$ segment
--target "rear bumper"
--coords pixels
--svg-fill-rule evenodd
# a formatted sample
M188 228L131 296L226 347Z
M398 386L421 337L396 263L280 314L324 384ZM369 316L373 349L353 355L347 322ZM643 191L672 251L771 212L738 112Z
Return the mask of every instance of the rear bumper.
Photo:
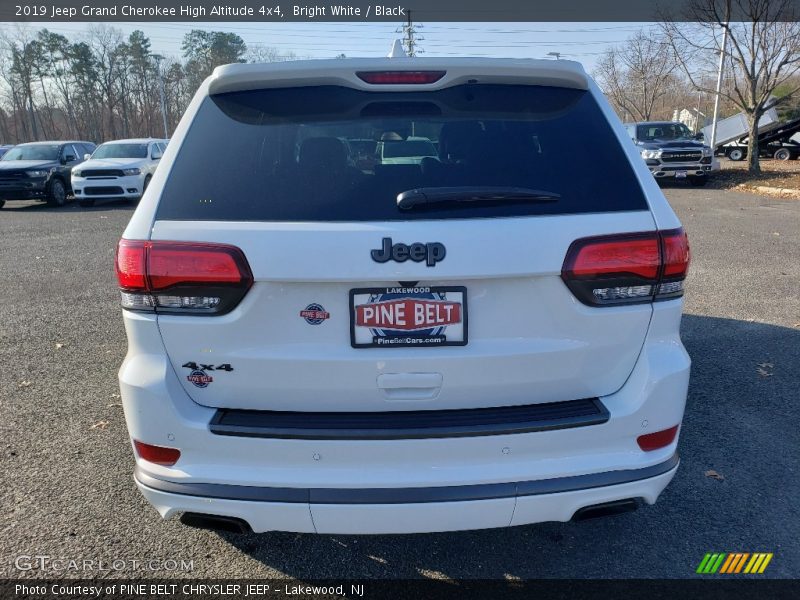
M439 531L496 527L553 520L566 521L584 506L637 497L652 504L674 475L677 443L646 453L637 446L636 436L673 427L682 421L691 364L678 336L682 300L654 303L649 329L634 369L620 390L599 399L609 416L599 424L489 435L404 439L286 439L214 434L211 429L217 410L197 404L188 397L165 354L155 317L141 313L124 315L130 349L119 376L129 436L147 443L181 449L181 458L173 468L137 460L136 485L165 518L183 511L242 518L256 531L277 530L329 533L375 533Z
M646 468L586 474L578 476L519 482L424 488L361 488L351 489L329 488L280 488L178 483L156 479L137 469L135 479L138 488L165 519L179 512L202 513L243 519L255 531L284 530L313 533L356 534L411 533L501 527L549 521L569 521L581 508L620 500L639 499L651 505L677 472L679 460L675 453L669 460Z

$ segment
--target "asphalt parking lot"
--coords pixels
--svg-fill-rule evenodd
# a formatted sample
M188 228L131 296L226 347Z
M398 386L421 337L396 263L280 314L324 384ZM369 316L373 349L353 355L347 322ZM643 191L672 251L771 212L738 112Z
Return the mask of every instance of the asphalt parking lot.
M125 577L180 575L199 577L380 578L691 577L706 551L775 553L765 576L786 578L800 575L800 527L798 453L800 442L800 202L718 190L675 187L664 189L690 235L693 257L682 336L693 361L693 372L680 446L682 465L657 505L613 518L575 523L553 523L487 531L403 536L320 536L279 533L238 536L188 529L175 520L164 522L137 492L132 480L133 463L115 377L126 347L112 265L115 245L133 210L128 204L110 204L87 209L10 202L0 213L0 428L0 577L53 576L53 572L21 571L14 565L18 556L40 554L79 560L174 559L192 561L191 573L119 571ZM107 576L115 572L67 573L71 576Z

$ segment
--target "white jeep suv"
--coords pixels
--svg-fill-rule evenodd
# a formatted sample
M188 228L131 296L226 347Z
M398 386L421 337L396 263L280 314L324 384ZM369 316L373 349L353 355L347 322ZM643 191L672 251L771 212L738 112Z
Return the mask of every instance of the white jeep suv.
M136 457L135 484L164 518L178 513L189 525L236 530L336 533L400 533L487 528L612 514L655 502L678 468L676 449L691 365L678 334L690 251L679 222L605 98L579 64L567 61L414 58L333 60L223 66L204 82L189 106L118 247L116 263L129 349L119 375L127 423ZM438 153L416 163L354 168L346 140L381 140L387 133L431 139ZM576 171L572 131L593 140L594 157Z
M132 200L140 198L148 186L166 148L167 140L146 138L148 139L130 139L107 142L100 145L84 163L72 170L71 181L73 192L80 205L85 207L94 205L95 201L101 199L125 199Z

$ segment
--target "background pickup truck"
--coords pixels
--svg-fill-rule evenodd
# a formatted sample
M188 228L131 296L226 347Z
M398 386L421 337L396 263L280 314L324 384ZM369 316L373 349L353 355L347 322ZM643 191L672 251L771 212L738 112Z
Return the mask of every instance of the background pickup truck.
M651 173L658 179L672 178L687 179L693 186L704 186L712 169L712 150L702 143L702 134L693 135L685 124L678 122L639 122L625 124L626 130L639 149Z

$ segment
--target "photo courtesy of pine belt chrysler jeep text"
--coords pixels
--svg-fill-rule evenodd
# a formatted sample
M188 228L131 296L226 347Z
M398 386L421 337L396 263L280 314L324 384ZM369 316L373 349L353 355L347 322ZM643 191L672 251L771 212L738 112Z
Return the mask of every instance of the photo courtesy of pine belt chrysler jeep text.
M680 223L602 93L579 64L568 61L392 58L241 64L218 67L193 98L117 248L116 267L129 346L119 377L126 419L136 458L135 484L161 515L210 529L378 534L490 528L613 514L654 502L678 469L677 446L691 363L678 335L690 249ZM573 171L574 136L589 137L600 151L577 172ZM400 162L386 147L406 141Z

